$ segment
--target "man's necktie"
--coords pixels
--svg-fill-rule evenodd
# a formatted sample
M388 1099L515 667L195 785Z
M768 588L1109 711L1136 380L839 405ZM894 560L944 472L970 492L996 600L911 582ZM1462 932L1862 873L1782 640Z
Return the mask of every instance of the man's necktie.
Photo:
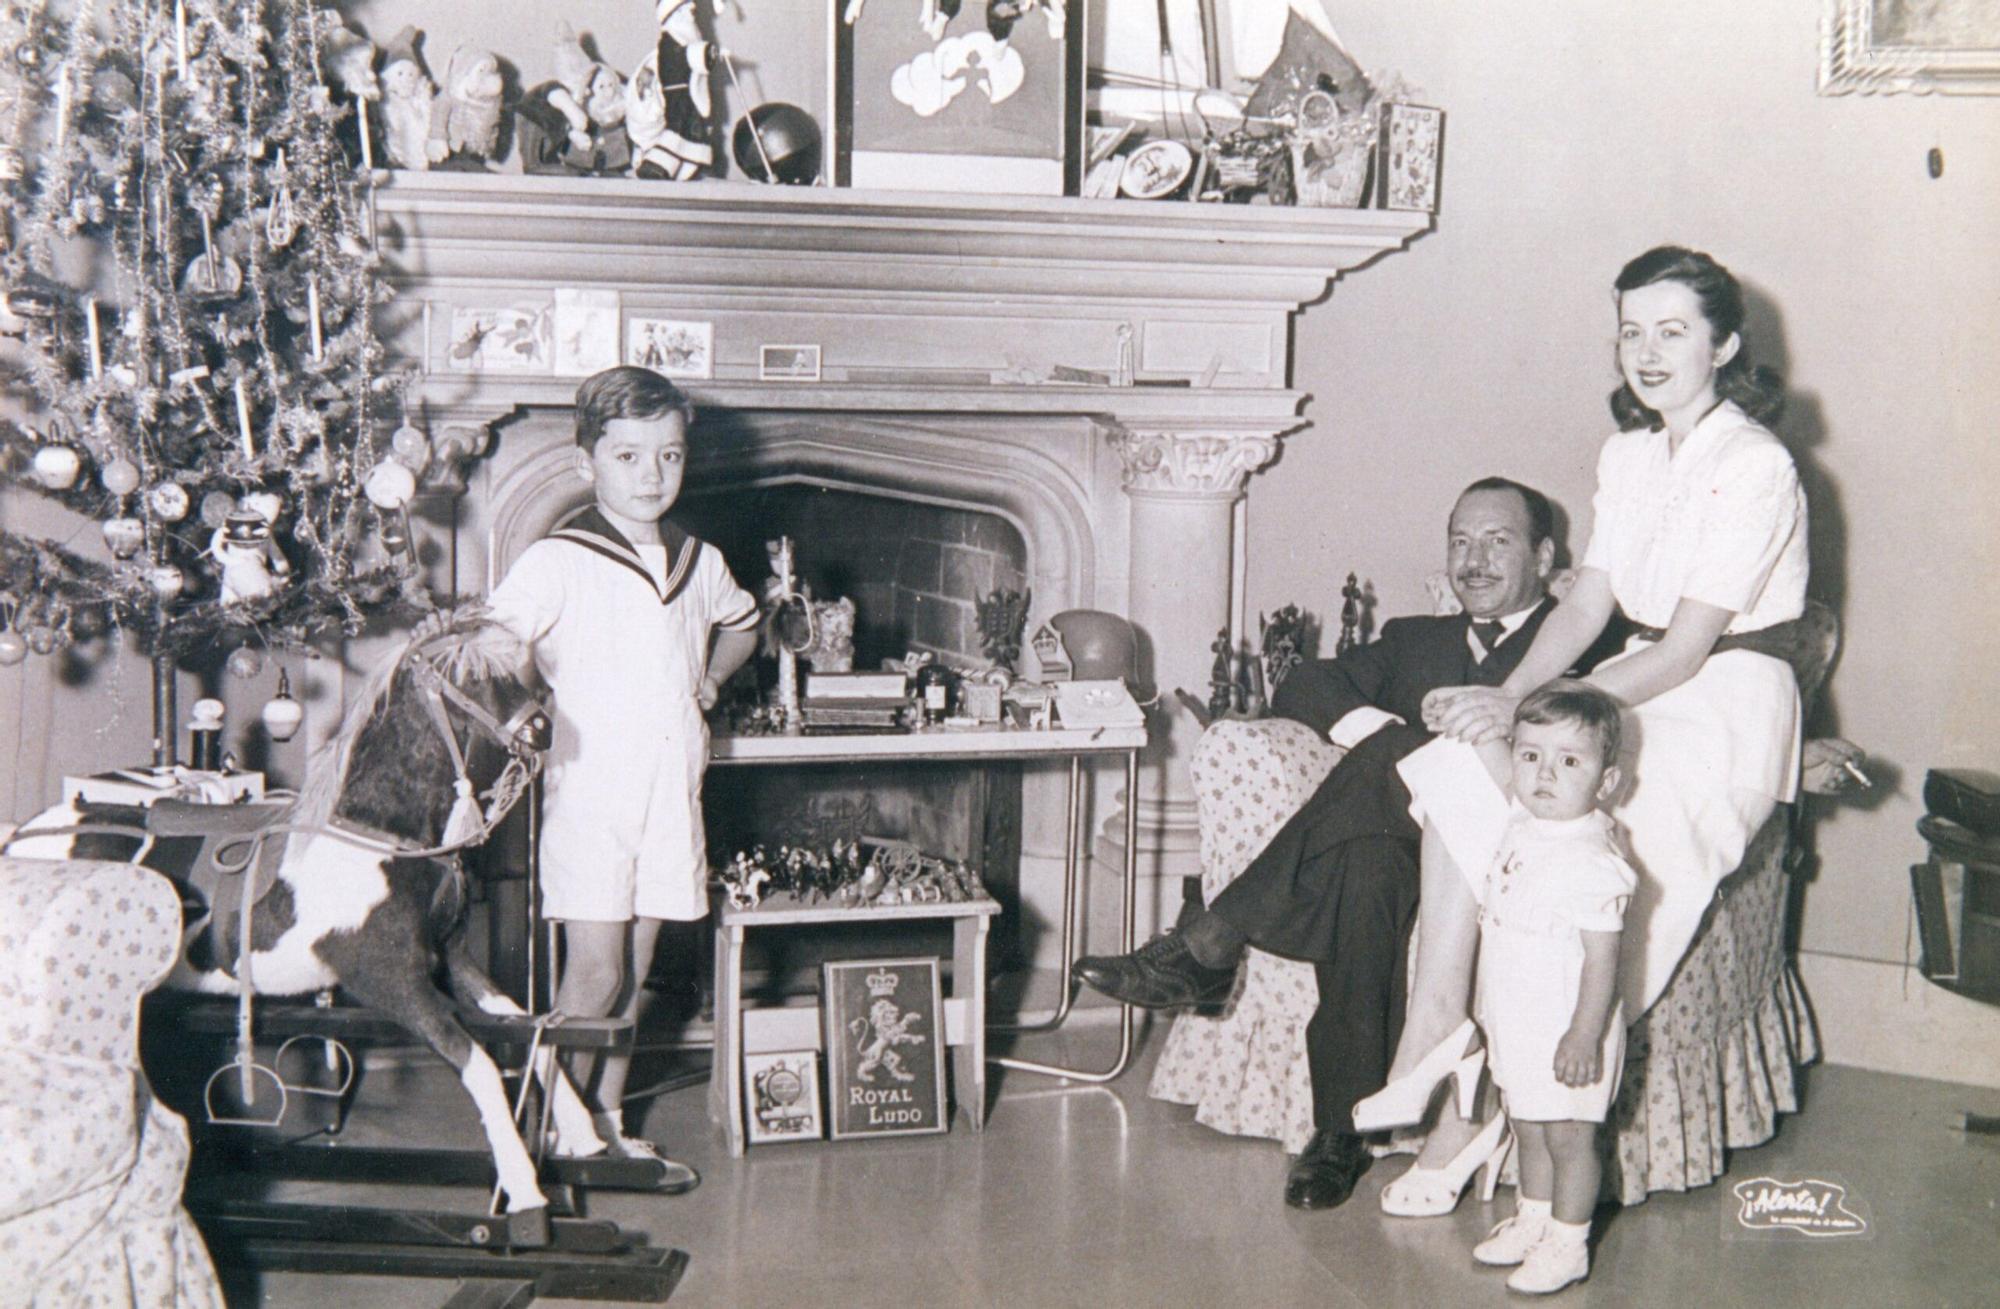
M1485 621L1472 623L1472 629L1487 655L1493 652L1501 640L1504 633L1504 624L1499 621Z

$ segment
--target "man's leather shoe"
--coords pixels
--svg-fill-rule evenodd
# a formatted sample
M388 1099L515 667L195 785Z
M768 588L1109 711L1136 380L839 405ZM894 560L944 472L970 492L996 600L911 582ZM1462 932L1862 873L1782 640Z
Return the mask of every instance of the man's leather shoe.
M1165 1008L1191 1005L1225 997L1234 983L1236 967L1208 968L1193 956L1182 933L1168 932L1129 955L1082 957L1072 967L1073 978L1119 1001L1146 1008Z
M1304 1209L1324 1209L1338 1206L1350 1197L1356 1183L1372 1162L1372 1156L1360 1136L1331 1129L1319 1129L1288 1170L1284 1200L1289 1206Z

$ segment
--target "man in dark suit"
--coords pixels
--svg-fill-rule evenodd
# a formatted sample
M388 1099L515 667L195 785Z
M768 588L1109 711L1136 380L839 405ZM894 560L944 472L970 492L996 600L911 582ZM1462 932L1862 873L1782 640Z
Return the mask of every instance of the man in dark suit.
M1458 498L1449 522L1447 573L1465 613L1452 617L1408 617L1386 621L1376 642L1294 669L1275 694L1272 709L1330 736L1349 751L1239 877L1195 918L1130 955L1083 957L1073 968L1076 979L1122 1001L1157 1009L1226 996L1244 944L1314 964L1321 999L1306 1031L1317 1130L1287 1174L1286 1202L1298 1208L1325 1208L1343 1203L1371 1158L1352 1121L1353 1104L1383 1086L1404 1016L1407 941L1419 902L1419 828L1407 812L1410 798L1394 766L1431 736L1422 726L1422 697L1440 686L1500 684L1521 660L1554 602L1545 592L1555 555L1552 509L1541 493L1501 478L1472 483Z

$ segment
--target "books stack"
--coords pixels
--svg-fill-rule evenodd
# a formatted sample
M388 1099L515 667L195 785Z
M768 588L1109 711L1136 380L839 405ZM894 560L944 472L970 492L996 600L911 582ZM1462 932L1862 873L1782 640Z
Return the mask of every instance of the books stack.
M911 706L907 674L900 672L853 672L825 673L814 671L807 673L801 705L807 729L894 730L901 726L903 712Z

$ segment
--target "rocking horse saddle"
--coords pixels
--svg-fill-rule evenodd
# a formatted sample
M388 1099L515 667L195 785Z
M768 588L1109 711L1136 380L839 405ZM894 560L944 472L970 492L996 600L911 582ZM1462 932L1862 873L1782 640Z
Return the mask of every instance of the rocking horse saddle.
M241 866L251 846L250 838L259 830L280 823L289 805L277 801L219 805L162 799L145 807L83 803L79 807L84 823L144 828L155 840L145 863L173 879L183 900L184 944L191 947L208 926L216 908L242 904L244 877L254 879L249 893L252 903L264 897L275 881L286 843L283 834L263 843L253 866Z

